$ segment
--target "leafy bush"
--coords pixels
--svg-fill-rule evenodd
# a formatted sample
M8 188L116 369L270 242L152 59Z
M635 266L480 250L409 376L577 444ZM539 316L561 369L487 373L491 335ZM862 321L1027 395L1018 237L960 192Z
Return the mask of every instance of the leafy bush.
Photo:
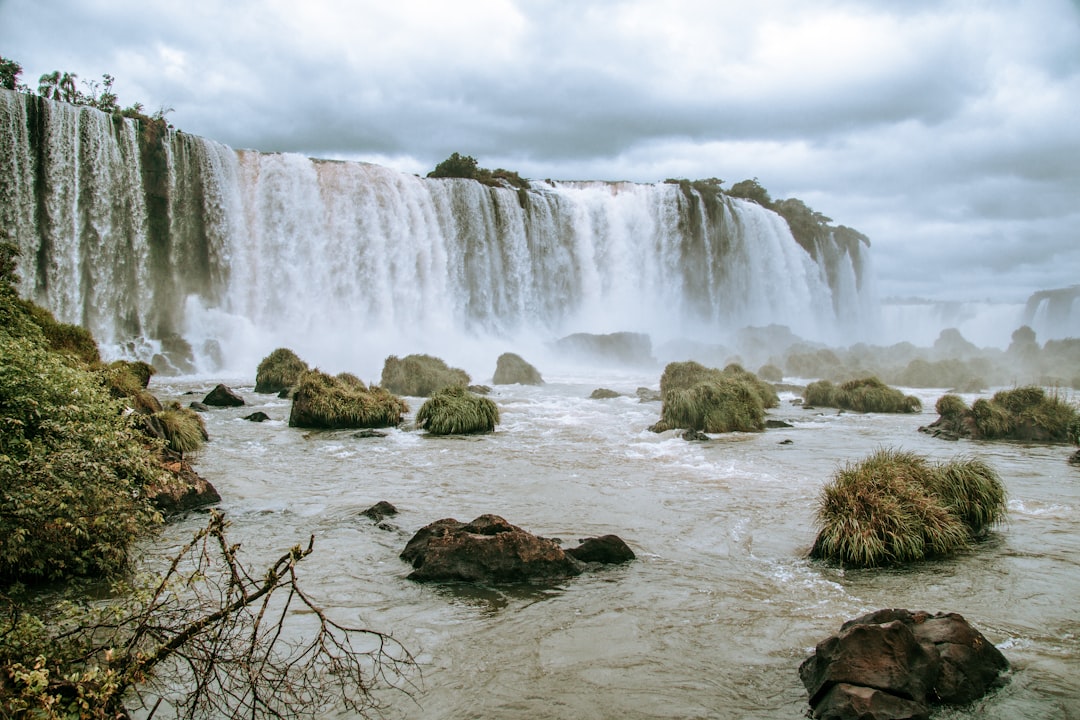
M309 366L291 350L287 348L277 348L260 362L257 368L255 389L255 393L277 393L283 390L294 386L301 375L309 370Z
M414 397L426 397L447 386L454 385L467 386L471 380L464 370L449 367L439 358L424 354L412 354L400 359L392 355L385 360L380 382L381 386L396 394Z
M982 461L962 459L935 465L912 453L882 449L860 462L844 466L822 490L816 518L819 529L810 556L862 567L870 567L900 563L945 555L967 547L974 536L981 534L1005 516L1005 490L995 471Z
M417 425L422 427L433 435L474 434L492 432L499 421L499 412L496 404L490 399L470 393L465 387L458 385L451 385L443 388L432 395L421 407L416 416Z
M92 373L72 367L31 339L14 337L0 329L0 581L54 580L75 575L115 574L124 567L130 543L150 526L156 516L142 497L142 490L162 473L151 460L140 433Z
M355 377L335 378L316 369L302 375L294 388L289 425L295 427L332 429L337 428L367 428L390 427L399 425L408 409L406 402L378 386L367 387Z

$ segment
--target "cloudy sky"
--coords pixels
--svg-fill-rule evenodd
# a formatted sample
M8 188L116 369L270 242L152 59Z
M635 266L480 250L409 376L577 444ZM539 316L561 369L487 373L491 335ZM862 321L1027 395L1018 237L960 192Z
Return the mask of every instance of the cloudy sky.
M1080 4L1075 0L846 1L608 0L395 0L0 0L0 55L21 62L27 86L52 69L77 73L81 82L112 73L122 106L139 100L147 109L174 108L168 117L178 128L242 148L372 161L422 175L453 151L475 156L482 166L517 169L524 177L654 182L673 177L740 179L757 177L775 198L797 197L831 218L869 235L881 296L1023 301L1031 291L1080 284Z

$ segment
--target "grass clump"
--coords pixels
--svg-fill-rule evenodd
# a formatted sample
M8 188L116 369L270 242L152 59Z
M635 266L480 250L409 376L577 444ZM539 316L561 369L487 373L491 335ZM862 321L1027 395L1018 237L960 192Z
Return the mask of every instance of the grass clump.
M293 427L328 429L394 427L400 424L403 416L409 410L406 402L383 388L376 386L367 387L356 376L334 377L315 369L302 374L294 388L289 424Z
M916 396L906 396L898 390L890 387L875 377L866 377L845 382L838 386L827 380L820 380L809 384L803 394L806 405L828 407L865 412L890 413L913 413L921 410L921 402Z
M462 385L449 385L434 393L421 407L416 416L417 425L434 435L478 434L492 432L499 421L499 411L494 401L471 393Z
M721 433L739 431L753 432L764 430L765 403L761 396L776 395L771 387L737 365L729 365L724 371L706 367L694 361L668 363L660 380L662 400L661 419L651 429L657 432L677 428L691 429L709 433Z
M200 414L189 408L184 408L177 402L171 402L169 406L149 416L149 424L158 431L165 441L168 448L182 455L199 451L209 438L204 421Z
M413 397L427 397L445 387L453 385L465 387L471 382L469 376L464 370L449 367L442 359L424 354L412 354L402 358L391 355L385 360L380 381L380 385L393 393Z
M954 394L946 394L939 398L935 404L935 408L939 415L947 418L962 417L970 411L970 409L961 397Z
M257 368L255 389L255 393L278 393L295 385L302 374L309 370L309 366L291 350L287 348L278 348L273 351L260 362Z
M973 538L983 534L1005 516L1005 490L996 472L984 462L972 459L959 459L936 465L912 453L882 448L860 462L844 466L824 488L820 497L816 518L820 528L811 551L811 557L862 567L872 567L904 563L948 554L967 547Z

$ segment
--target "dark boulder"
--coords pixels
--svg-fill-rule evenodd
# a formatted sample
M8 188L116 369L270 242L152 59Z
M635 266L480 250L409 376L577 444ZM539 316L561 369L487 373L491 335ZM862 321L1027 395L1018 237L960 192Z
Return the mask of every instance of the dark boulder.
M253 422L262 422L266 421L270 419L268 415L264 412L260 411L257 411L253 413L244 417L243 419Z
M765 427L768 429L774 429L789 428L793 427L793 425L785 421L773 419L769 419L765 421Z
M215 407L236 407L245 405L244 399L238 394L223 384L218 384L203 400L204 405Z
M166 450L163 465L166 472L162 473L160 482L148 486L145 491L148 499L166 516L216 504L222 499L213 485L196 473L187 461L182 459L179 454Z
M683 432L681 436L683 440L690 441L702 442L711 440L707 434L699 430L690 429Z
M799 674L807 690L814 717L841 720L898 720L902 718L928 718L931 703L965 704L979 698L1002 683L1009 664L1003 655L959 614L915 612L899 609L885 609L857 618L842 625L839 632L818 644L814 653L801 664Z
M582 565L562 550L555 541L531 534L495 515L482 515L468 524L449 518L436 521L420 529L407 544L400 557L415 568L408 578L418 581L448 582L461 581L484 584L557 581L582 573Z
M204 403L196 401L192 401L189 405L190 409L194 410L198 412L208 412L210 409L210 407Z
M394 505L386 501L379 501L379 502L365 510L361 514L371 519L377 523L381 522L385 517L396 515L398 511Z
M626 562L635 559L636 555L622 539L615 535L609 534L603 536L583 539L578 547L565 550L566 554L582 562L592 563L615 564Z

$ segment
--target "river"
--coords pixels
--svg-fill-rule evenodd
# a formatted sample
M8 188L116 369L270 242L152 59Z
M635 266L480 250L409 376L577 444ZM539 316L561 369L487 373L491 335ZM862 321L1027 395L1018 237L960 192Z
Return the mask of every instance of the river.
M422 672L413 698L390 694L389 719L803 718L809 705L796 669L816 644L856 615L883 607L959 612L1001 649L1013 665L1009 684L968 708L938 710L934 718L1080 718L1080 468L1066 464L1070 447L937 440L916 431L937 417L932 408L941 391L916 391L926 408L921 415L880 415L801 409L787 392L770 415L793 426L696 442L646 430L659 416L660 404L638 402L636 387L658 387L660 370L583 371L571 368L545 376L545 386L496 386L490 397L500 406L501 423L493 435L435 438L404 426L381 438L358 438L353 431L315 432L288 427L289 401L252 393L253 378L224 380L245 397L248 406L205 414L212 440L195 460L196 470L216 486L245 557L256 566L315 534L315 553L301 564L306 588L337 620L390 632L417 656ZM817 494L840 465L861 459L881 446L909 450L939 461L966 453L986 459L999 471L1009 491L1009 521L968 553L901 569L845 570L809 561ZM441 517L467 520L492 512L527 530L574 544L578 538L615 532L635 550L638 559L545 588L487 589L414 584L398 555L415 530ZM199 400L218 380L155 378L150 388L163 399ZM196 514L168 526L158 548L187 539L205 517ZM360 513L382 499L399 509L385 530ZM627 394L607 401L588 398L601 385ZM262 409L272 420L253 424L242 417ZM423 400L409 398L414 413Z

